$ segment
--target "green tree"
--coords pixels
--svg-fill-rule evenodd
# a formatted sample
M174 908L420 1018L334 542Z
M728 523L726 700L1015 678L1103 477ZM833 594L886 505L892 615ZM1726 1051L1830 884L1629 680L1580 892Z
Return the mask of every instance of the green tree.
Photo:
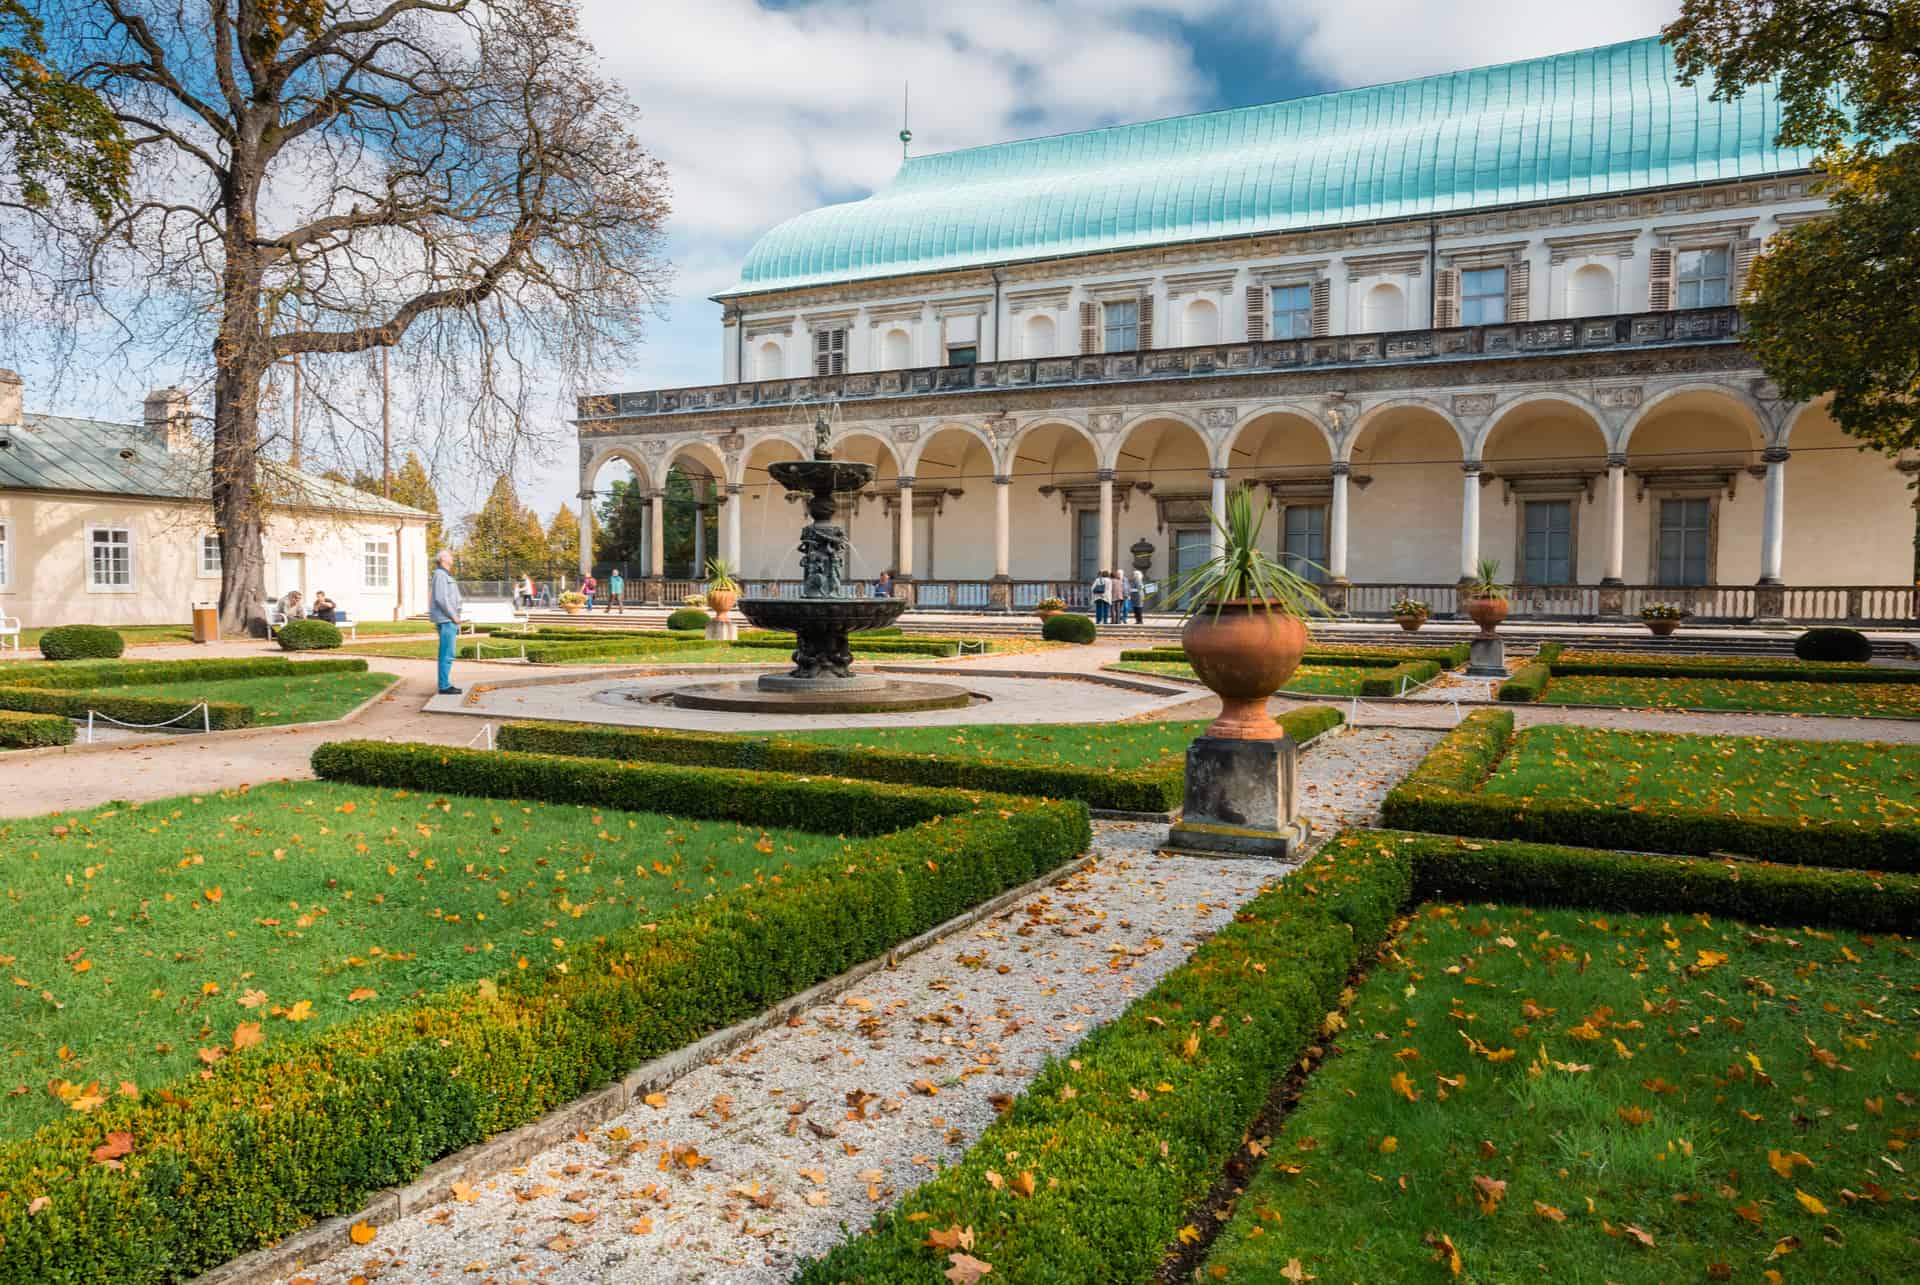
M631 479L614 480L597 508L594 556L597 564L620 564L636 575L644 574L641 555L647 511L640 497L641 488Z
M545 568L546 559L545 535L536 515L520 503L511 479L504 474L497 479L481 509L462 521L461 574L477 578L503 578Z
M1844 432L1888 454L1920 445L1920 312L1912 301L1913 282L1920 279L1920 144L1909 140L1920 138L1920 0L1871 0L1838 6L1829 0L1683 0L1681 16L1664 30L1684 79L1711 76L1716 98L1730 98L1755 85L1771 85L1783 109L1779 144L1817 149L1832 217L1796 226L1773 238L1749 275L1743 308L1749 324L1749 344L1784 395L1798 402L1832 394L1832 414Z
M580 551L580 526L573 509L566 504L562 504L548 525L545 534L548 561L551 567L550 574L565 573L572 574L578 566ZM596 521L595 548L599 544Z
M0 137L10 152L20 200L29 207L46 207L62 192L85 205L104 223L115 206L126 201L131 167L131 145L121 124L109 107L91 90L47 64L48 49L43 23L18 0L0 0Z
M432 480L418 454L410 450L400 468L395 471L392 482L391 500L436 515L428 527L428 546L430 551L438 552L443 534L443 524L439 519L441 508ZM373 490L378 493L377 479Z

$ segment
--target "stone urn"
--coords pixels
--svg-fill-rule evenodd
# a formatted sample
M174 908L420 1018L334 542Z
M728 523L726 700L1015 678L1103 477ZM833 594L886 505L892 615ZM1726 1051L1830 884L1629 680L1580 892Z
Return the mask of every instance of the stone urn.
M709 589L705 595L707 604L712 610L716 619L724 621L737 602L739 595L737 590L727 589Z
M1671 618L1652 618L1643 621L1654 637L1665 638L1672 636L1677 630L1680 620Z
M1510 608L1510 602L1504 597L1473 597L1466 600L1466 613L1480 627L1482 639L1494 637L1497 626L1507 618Z
M1393 618L1402 629L1407 632L1416 632L1426 623L1428 616L1424 614L1413 614L1411 615L1395 615Z
M1188 663L1203 683L1220 697L1224 709L1204 733L1208 737L1243 740L1275 740L1285 733L1267 711L1267 703L1301 664L1308 640L1306 625L1297 617L1258 601L1238 599L1197 607L1183 626L1182 643Z
M562 609L569 615L581 615L584 609L584 604L578 603L567 603L562 605Z
M1035 614L1043 623L1059 613L1059 609L1049 609L1037 609Z

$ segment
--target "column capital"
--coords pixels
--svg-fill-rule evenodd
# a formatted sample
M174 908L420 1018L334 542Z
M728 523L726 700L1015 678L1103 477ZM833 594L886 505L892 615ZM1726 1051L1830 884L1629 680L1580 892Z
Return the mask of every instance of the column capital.
M1208 472L1208 477L1213 480L1226 480L1229 475L1229 470L1221 468L1211 468Z
M1628 465L1628 456L1624 453L1609 453L1606 457L1606 467L1610 470L1624 470Z
M1351 472L1351 463L1343 461L1335 461L1330 466L1330 476L1343 478L1349 476Z
M911 490L915 483L915 477L912 475L901 475L896 478L897 488L903 491Z
M1463 473L1470 476L1476 476L1482 472L1482 462L1476 458L1462 461L1460 467Z
M726 486L726 493L730 496L736 496L743 493L744 489L744 483L728 483Z
M1110 468L1096 469L1096 480L1103 483L1111 483L1116 479L1117 470Z
M1791 456L1790 450L1782 446L1769 446L1761 454L1762 461L1768 464L1785 463Z
M997 486L1006 487L1012 485L1013 479L1010 474L995 474L993 478L993 484Z

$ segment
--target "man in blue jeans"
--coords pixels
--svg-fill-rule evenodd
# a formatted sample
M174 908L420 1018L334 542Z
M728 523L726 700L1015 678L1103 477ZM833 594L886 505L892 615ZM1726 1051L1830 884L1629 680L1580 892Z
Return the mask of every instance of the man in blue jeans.
M438 691L442 694L460 694L461 689L450 684L450 672L455 653L463 597L452 573L453 554L444 548L439 554L431 579L429 616L438 633Z

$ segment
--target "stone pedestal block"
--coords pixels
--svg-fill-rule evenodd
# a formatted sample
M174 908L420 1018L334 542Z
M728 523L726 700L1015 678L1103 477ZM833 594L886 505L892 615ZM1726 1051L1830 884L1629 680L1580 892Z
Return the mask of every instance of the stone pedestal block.
M1470 676L1503 678L1507 676L1504 658L1504 641L1497 637L1476 637L1471 641L1469 663L1466 673Z
M1754 623L1786 624L1785 607L1785 586L1778 584L1761 583L1756 586Z
M1344 613L1348 611L1349 592L1351 586L1350 581L1342 578L1327 581L1321 588L1322 597L1329 609L1336 613Z
M988 605L991 610L1004 612L1011 611L1011 577L996 576L988 582Z
M1618 585L1610 585L1603 581L1598 590L1598 613L1601 619L1609 621L1625 619L1625 604L1626 596L1625 587Z
M705 627L705 638L710 641L732 642L737 640L739 629L738 621L730 615L727 619L711 618Z
M1288 736L1266 741L1202 737L1195 739L1187 752L1183 817L1171 827L1164 850L1175 853L1295 859L1307 837L1308 827L1297 815L1297 744Z

